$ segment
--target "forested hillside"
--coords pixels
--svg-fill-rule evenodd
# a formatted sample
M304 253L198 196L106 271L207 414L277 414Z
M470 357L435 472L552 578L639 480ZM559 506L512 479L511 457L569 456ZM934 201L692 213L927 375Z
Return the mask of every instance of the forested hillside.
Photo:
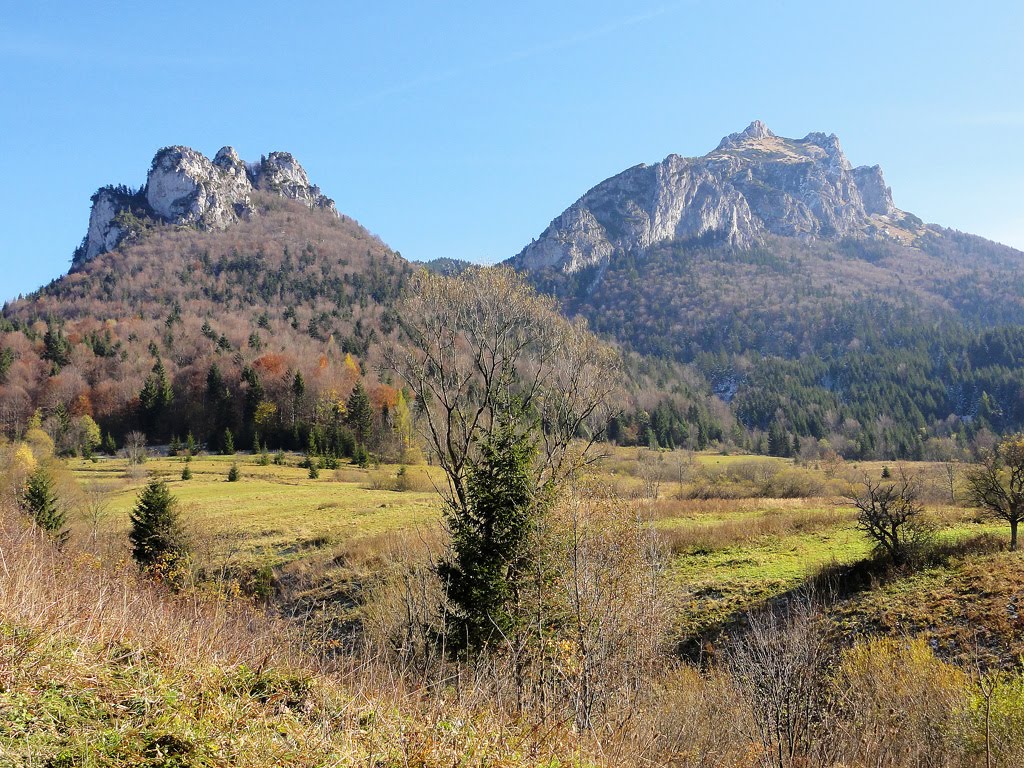
M1012 249L959 233L943 231L928 235L918 248L872 241L807 242L779 237L752 249L672 244L612 259L608 265L567 274L552 269L534 274L534 283L561 296L568 312L586 317L594 328L653 358L692 364L745 428L765 433L764 451L771 430L786 432L788 438L771 449L786 454L821 439L848 457L945 457L990 432L1006 432L1024 427L1024 287L1020 269L1024 257ZM655 428L654 435L664 445L669 436Z
M1024 253L975 236L932 225L895 206L879 166L851 166L834 135L812 133L801 139L782 138L756 120L746 130L726 136L715 150L696 159L671 155L657 165L638 165L598 184L558 217L509 263L527 272L535 285L560 297L567 312L587 318L594 329L662 362L695 366L696 378L728 405L740 428L711 419L698 432L723 435L750 448L785 456L834 450L848 457L946 458L971 447L991 445L992 434L1024 428L1024 331ZM694 442L679 415L647 411L631 414L636 440L663 446Z
M357 440L368 442L400 403L399 392L370 376L364 384L373 416L346 417L345 403L372 365L375 347L395 326L392 305L412 271L405 261L354 221L265 193L255 192L256 213L222 231L205 231L148 220L132 242L91 260L32 295L5 306L0 324L0 428L19 433L37 411L63 451L95 450L97 422L107 442L139 429L152 441L192 438L222 449L227 438L240 448L254 446L257 439L275 446L306 448L310 433L334 450L352 451Z

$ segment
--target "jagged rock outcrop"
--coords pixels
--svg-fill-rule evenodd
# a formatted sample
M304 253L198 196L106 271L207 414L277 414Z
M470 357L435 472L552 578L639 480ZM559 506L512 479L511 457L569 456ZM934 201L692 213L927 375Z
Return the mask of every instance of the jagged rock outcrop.
M616 253L641 252L653 245L669 241L704 243L718 242L745 249L761 243L767 235L802 238L897 237L903 215L894 205L879 166L851 168L835 135L812 133L800 140L777 137L760 121L755 121L743 131L726 136L712 153L695 159L671 155L658 164L636 166L597 185L551 223L541 236L510 261L515 267L530 270L552 268L568 273L607 263Z
M323 195L318 186L311 185L304 169L289 152L272 152L253 168L253 185L258 189L275 193L287 198L305 203L310 207L326 208L336 212L333 201Z
M73 257L72 266L76 267L116 247L137 227L149 220L207 229L223 229L256 211L251 196L256 189L301 202L309 207L326 209L337 215L334 202L309 182L306 172L290 153L273 152L251 165L244 163L232 147L220 149L212 161L198 151L182 146L172 146L160 150L154 158L145 185L135 192L125 187L104 187L93 196L88 233Z
M145 199L153 214L165 221L214 229L223 229L251 210L250 197L253 188L244 166L232 164L233 149L227 148L218 151L216 164L200 153L187 147L176 146L161 150L154 159L145 188Z

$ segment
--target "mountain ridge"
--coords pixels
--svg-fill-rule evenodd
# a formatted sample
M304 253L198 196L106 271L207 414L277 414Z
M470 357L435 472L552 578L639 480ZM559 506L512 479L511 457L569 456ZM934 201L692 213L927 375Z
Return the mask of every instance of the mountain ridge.
M756 119L745 130L725 136L714 150L700 157L683 157L673 153L654 165L638 164L595 185L554 220L541 235L508 261L515 267L529 271L552 268L568 273L609 263L613 256L669 242L721 243L745 249L764 243L767 236L836 239L852 236L910 243L926 231L920 219L897 208L879 165L852 167L835 135L813 132L801 139L786 139L771 132L764 123Z

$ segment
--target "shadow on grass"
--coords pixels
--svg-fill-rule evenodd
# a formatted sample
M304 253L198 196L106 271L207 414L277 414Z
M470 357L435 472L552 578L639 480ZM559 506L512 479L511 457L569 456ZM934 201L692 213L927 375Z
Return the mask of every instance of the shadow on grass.
M888 556L878 553L849 564L832 563L823 567L796 586L737 613L689 637L681 638L677 645L677 652L680 658L701 666L707 665L717 657L719 648L728 638L744 634L749 624L749 616L766 612L782 612L796 601L812 600L827 607L926 569L948 566L952 561L1003 551L1007 548L1005 540L991 533L983 533L950 542L936 542L910 558L908 562L897 566Z

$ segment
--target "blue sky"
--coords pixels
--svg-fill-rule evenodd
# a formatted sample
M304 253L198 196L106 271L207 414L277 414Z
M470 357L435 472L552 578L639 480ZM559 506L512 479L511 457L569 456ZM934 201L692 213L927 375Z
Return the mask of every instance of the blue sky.
M514 254L589 187L624 168L675 153L698 156L757 117L786 137L819 130L838 134L853 164L882 164L897 205L933 221L1024 248L1024 4L1017 0L985 2L633 2L403 3L222 2L136 3L0 1L0 152L4 170L0 193L0 301L62 275L87 226L90 195L104 183L141 184L156 148L184 143L210 155L227 143L250 161L276 148L293 152L341 211L353 216L408 258L496 261Z

